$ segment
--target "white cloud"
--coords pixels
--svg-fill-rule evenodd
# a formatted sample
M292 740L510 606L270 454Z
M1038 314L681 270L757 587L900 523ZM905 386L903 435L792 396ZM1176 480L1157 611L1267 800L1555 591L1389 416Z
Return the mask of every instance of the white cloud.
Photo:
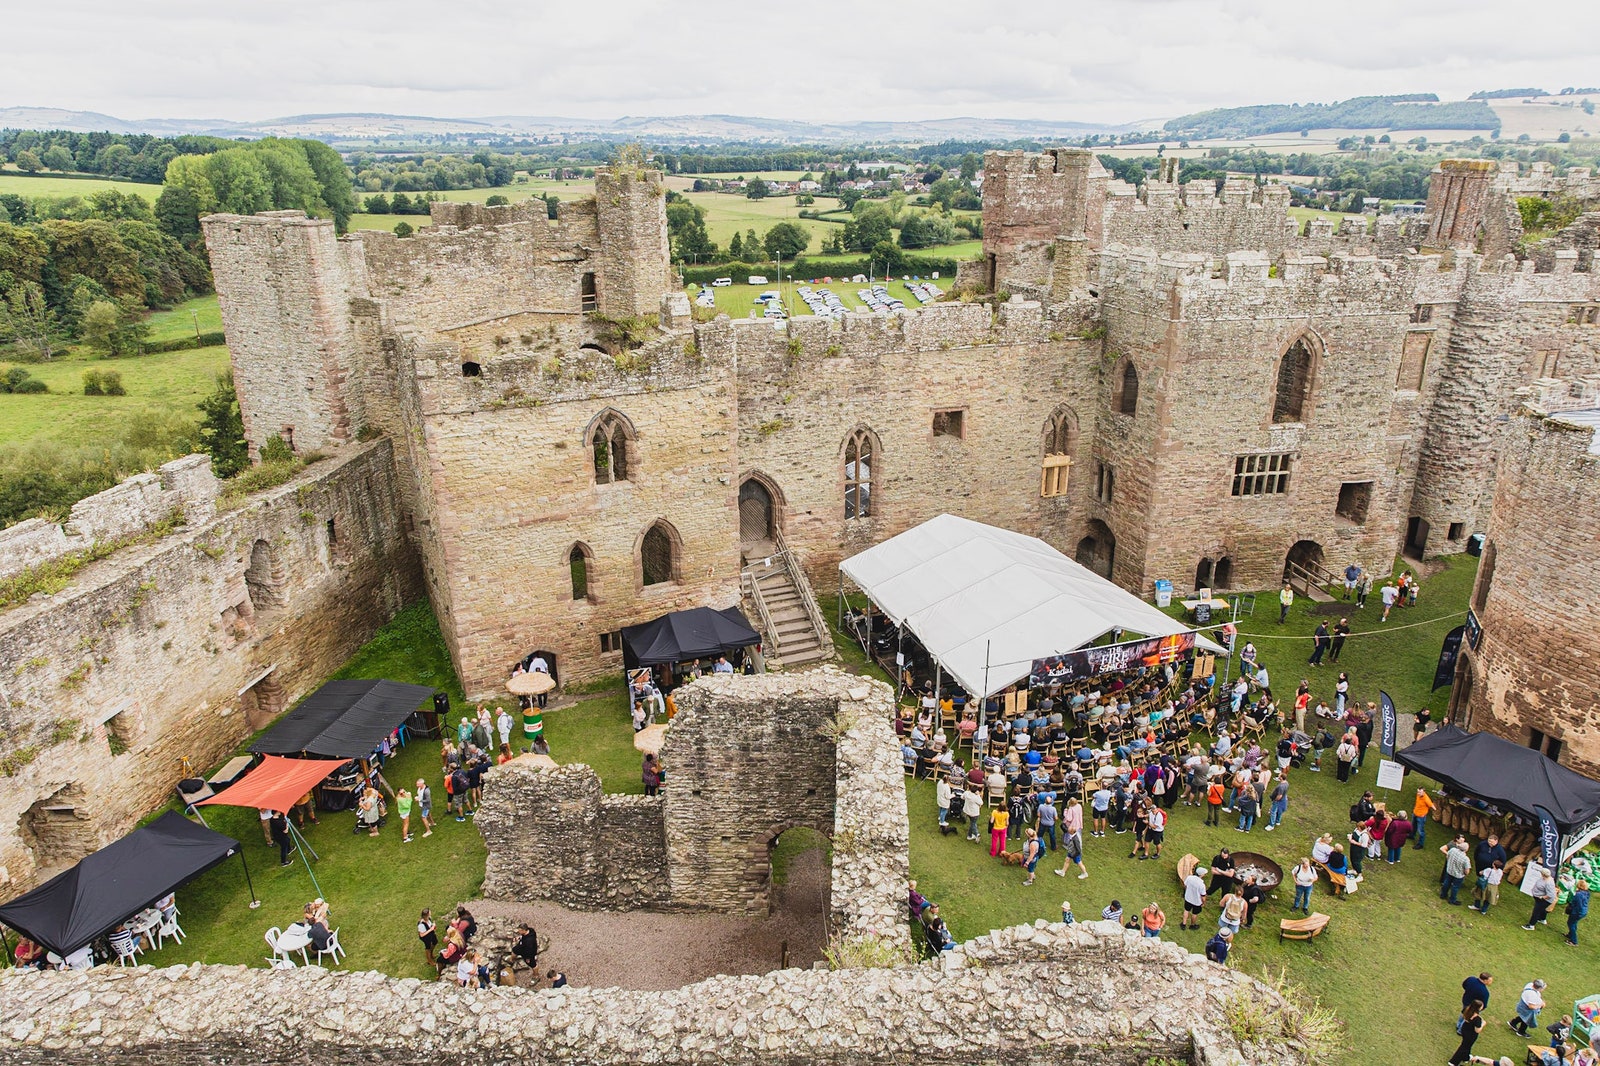
M1588 2L1553 0L1538 8L1541 27L1571 27L1573 32L1519 33L1518 17L1497 0L1413 0L1403 8L1289 5L1255 0L1069 0L1055 4L926 0L909 6L823 0L796 6L661 3L654 0L603 0L593 3L383 0L283 0L261 5L162 0L133 5L105 0L62 0L9 12L0 46L1 104L78 108L127 117L257 119L311 112L366 111L454 116L523 114L588 117L723 113L834 121L982 116L1113 122L1235 104L1327 100L1371 93L1429 91L1457 99L1476 89L1531 85L1550 89L1599 80L1584 26L1592 19Z

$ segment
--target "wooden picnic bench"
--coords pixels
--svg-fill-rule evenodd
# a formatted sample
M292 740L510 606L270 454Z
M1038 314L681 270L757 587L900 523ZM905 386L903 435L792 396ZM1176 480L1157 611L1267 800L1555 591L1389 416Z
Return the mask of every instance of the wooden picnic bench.
M1331 920L1329 915L1318 912L1301 919L1284 919L1280 921L1280 942L1286 939L1311 940L1323 932Z
M1313 866L1329 879L1332 895L1336 896L1347 895L1347 876L1343 873L1335 873L1324 864L1313 859Z

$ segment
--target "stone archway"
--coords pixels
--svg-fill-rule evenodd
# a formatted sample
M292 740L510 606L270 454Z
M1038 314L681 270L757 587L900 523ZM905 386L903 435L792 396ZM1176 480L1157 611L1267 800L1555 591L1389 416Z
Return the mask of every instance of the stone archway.
M1078 543L1074 558L1077 562L1104 578L1110 579L1113 571L1115 546L1115 536L1107 525L1099 519L1092 519L1088 524L1088 534Z
M753 476L745 478L739 489L740 543L747 548L775 540L775 503L771 492L763 481Z

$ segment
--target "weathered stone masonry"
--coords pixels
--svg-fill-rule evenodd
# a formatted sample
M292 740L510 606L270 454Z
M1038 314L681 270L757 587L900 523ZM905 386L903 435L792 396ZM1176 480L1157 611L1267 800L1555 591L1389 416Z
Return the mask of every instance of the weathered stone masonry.
M6 895L20 891L43 868L60 868L118 837L171 795L186 757L194 773L203 772L339 667L392 613L421 594L416 560L396 508L392 451L386 441L351 448L227 512L207 516L201 507L184 507L188 524L154 542L134 544L84 568L67 589L0 612L0 712L4 725L0 753L9 767L0 792L0 858ZM206 489L189 462L190 500L215 500L215 484Z
M782 971L760 976L720 977L664 993L572 988L537 992L506 987L466 991L447 985L306 967L279 972L239 967L99 968L90 973L0 974L0 1051L13 1066L200 1066L237 1061L262 1066L371 1062L402 1066L509 1066L530 1061L575 1066L659 1063L663 1066L796 1066L842 1062L884 1066L966 1066L977 1061L1023 1066L1143 1066L1156 1057L1203 1066L1299 1066L1308 1060L1302 1049L1283 1039L1241 1045L1221 1020L1227 1002L1242 996L1283 1009L1276 993L1243 974L1209 963L1178 945L1140 937L1105 923L1068 926L1040 922L981 937L936 961L890 970Z

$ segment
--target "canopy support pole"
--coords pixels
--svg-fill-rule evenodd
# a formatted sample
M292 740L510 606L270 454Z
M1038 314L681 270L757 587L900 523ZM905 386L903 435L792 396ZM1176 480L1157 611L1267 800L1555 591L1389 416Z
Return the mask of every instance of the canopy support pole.
M254 891L253 885L253 881L250 874L243 844L240 845L239 853L246 878L251 900L249 907L255 909L261 907L261 901Z
M844 574L842 570L839 573L839 587L837 603L837 628L842 631L843 627L845 611ZM869 644L870 642L870 630L869 632Z
M941 694L942 672L942 665L936 660L934 660L935 670L934 697L937 704Z
M897 629L896 658L896 689L897 699L904 691L905 668L903 654L903 640L904 626L902 623Z
M980 708L979 713L979 728L982 729L986 723L987 702L989 697L989 674L990 654L992 641L986 640L983 692L979 699Z
M306 852L311 850L303 835L295 827L292 820L287 819L291 835L296 843L296 848L299 853L306 868L311 881L316 891L318 898L322 898L324 893L316 878L309 861L306 856Z

